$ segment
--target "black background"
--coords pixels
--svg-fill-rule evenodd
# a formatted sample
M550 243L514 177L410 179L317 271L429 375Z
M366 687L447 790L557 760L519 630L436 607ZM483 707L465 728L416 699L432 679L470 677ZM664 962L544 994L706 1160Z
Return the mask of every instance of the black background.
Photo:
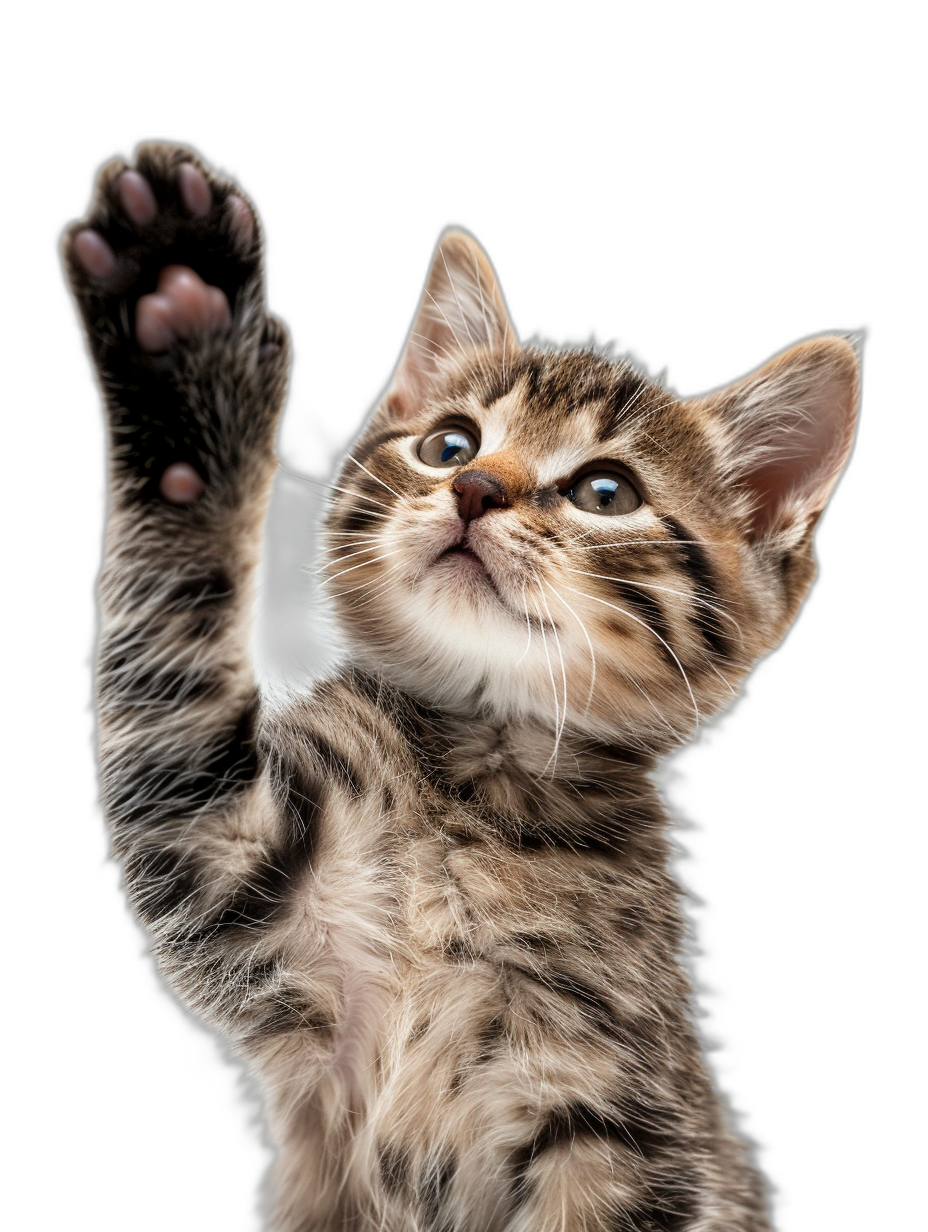
M84 211L96 165L150 136L184 140L240 180L265 218L271 307L291 324L297 355L282 453L294 467L322 474L392 372L440 229L451 222L473 230L494 261L519 335L557 341L614 340L681 393L699 393L742 375L786 345L822 330L865 330L864 407L857 452L819 531L821 577L786 645L753 675L745 700L678 763L673 796L691 822L683 877L706 904L695 913L702 953L698 967L721 1081L732 1094L780 1192L783 1232L853 1226L847 1178L859 1156L859 1085L848 1081L848 1041L859 1039L860 979L874 928L863 887L874 868L875 727L893 722L880 693L869 590L879 583L875 522L889 450L881 400L888 365L881 309L886 252L883 231L854 190L862 175L858 150L838 132L804 138L774 117L731 145L682 119L673 142L554 128L476 130L465 123L436 143L409 128L334 134L322 124L198 121L127 128L116 116L108 123L60 120L54 164L39 167L35 221L41 247L42 341L34 373L47 395L36 423L46 444L41 490L27 483L24 572L39 636L37 705L27 745L39 753L33 802L43 853L23 856L23 880L40 885L29 909L39 950L28 957L34 1016L24 1044L37 1047L40 1095L26 1111L42 1142L52 1132L52 1177L37 1201L91 1212L94 1227L244 1232L263 1160L230 1073L212 1045L156 985L106 859L91 758L90 664L102 507L102 439L95 394L53 253L60 227ZM21 452L27 478L38 473Z

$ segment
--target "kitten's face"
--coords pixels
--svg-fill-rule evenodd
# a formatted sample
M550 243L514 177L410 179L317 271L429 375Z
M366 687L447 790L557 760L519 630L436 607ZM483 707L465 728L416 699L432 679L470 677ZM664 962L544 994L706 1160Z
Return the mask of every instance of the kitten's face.
M413 336L427 339L426 357L404 357L395 385L343 468L329 520L327 578L355 657L428 702L464 714L538 720L557 736L564 730L659 749L674 743L727 700L750 663L778 641L811 577L810 517L767 516L756 492L760 481L779 503L795 477L782 478L782 456L762 449L754 460L751 489L732 473L732 432L715 399L683 403L630 369L592 354L517 349L484 264L447 261L447 247L441 264L460 317L456 331L450 305L421 313ZM441 291L434 269L427 296L436 305Z
M709 443L695 414L625 368L592 355L519 353L503 368L501 356L485 355L390 438L362 439L344 468L330 526L330 579L340 610L362 655L428 699L459 708L488 706L497 713L540 716L554 728L564 722L611 738L617 730L646 734L650 742L686 733L701 712L715 710L746 666L772 637L777 617L756 601L764 582L732 519Z

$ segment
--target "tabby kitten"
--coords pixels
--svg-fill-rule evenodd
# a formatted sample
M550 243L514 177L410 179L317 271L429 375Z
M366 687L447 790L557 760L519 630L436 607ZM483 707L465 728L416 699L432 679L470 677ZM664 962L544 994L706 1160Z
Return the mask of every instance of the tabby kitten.
M753 662L781 640L813 576L811 532L849 452L858 397L855 350L836 336L800 344L725 391L684 402L634 369L591 352L519 347L485 254L463 233L443 236L396 376L334 484L327 522L327 583L349 650L340 668L283 706L259 697L248 651L253 578L274 466L273 441L289 363L285 331L265 310L259 222L243 194L184 149L151 144L103 169L89 217L69 229L64 254L106 400L111 432L111 480L98 681L102 792L132 903L149 928L161 970L190 1007L230 1037L262 1081L277 1151L274 1227L279 1232L758 1232L769 1227L763 1190L707 1076L682 965L678 889L668 872L667 819L651 779L656 760L723 705Z

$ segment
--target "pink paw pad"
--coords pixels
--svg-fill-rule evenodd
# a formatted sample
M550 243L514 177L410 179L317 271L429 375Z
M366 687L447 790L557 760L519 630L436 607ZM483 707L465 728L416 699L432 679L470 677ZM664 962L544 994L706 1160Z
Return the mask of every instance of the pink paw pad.
M188 463L178 462L169 466L161 477L159 488L161 496L171 504L186 505L196 502L205 490L205 483L199 474Z
M117 188L122 205L131 221L139 226L145 226L151 223L157 215L157 203L149 183L139 172L130 169L122 173L117 182Z
M136 310L136 337L143 350L155 353L165 351L178 338L187 338L194 334L227 328L231 320L228 300L220 289L206 284L194 270L182 265L166 266L161 272L156 292L140 298Z
M179 166L177 174L181 197L185 208L190 216L197 218L203 218L208 214L212 206L212 192L205 176L191 163L183 163Z
M98 232L88 229L78 233L74 239L73 250L75 258L88 275L102 281L111 277L116 269L116 257L111 247Z

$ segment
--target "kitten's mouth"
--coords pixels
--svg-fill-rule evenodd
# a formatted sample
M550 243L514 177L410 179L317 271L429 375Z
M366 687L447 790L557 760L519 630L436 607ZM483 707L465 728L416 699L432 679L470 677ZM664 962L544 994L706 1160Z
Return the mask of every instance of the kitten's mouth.
M495 580L481 555L469 545L465 536L442 552L437 559L436 563L448 562L455 570L488 587L497 597L501 599Z
M493 595L498 603L517 619L524 622L525 614L521 609L516 609L511 606L493 574L481 555L467 544L466 537L463 538L443 551L437 559L436 564L445 561L453 562L452 567L469 576L472 582L478 582L481 588Z
M468 547L463 541L452 546L442 553L440 560L452 556L462 557L484 567L484 563L482 559L474 550Z

